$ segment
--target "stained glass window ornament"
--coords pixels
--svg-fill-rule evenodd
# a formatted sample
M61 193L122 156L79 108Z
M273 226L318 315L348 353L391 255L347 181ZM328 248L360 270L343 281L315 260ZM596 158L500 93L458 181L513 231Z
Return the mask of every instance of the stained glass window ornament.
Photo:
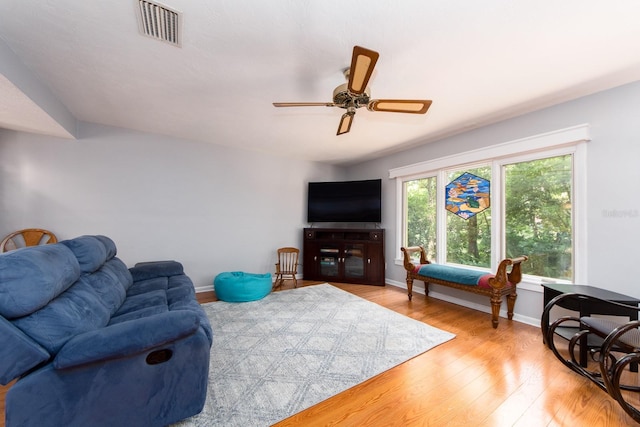
M446 187L446 195L445 206L446 210L466 220L472 217L490 207L490 181L467 172L465 172L450 182Z

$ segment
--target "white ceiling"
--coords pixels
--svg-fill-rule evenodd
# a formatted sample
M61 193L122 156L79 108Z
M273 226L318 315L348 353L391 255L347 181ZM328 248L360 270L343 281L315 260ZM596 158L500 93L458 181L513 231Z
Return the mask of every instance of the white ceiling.
M38 79L79 120L217 144L281 153L296 158L343 164L371 158L629 82L640 80L640 2L636 0L489 0L485 1L403 0L269 0L160 0L165 5L183 13L182 47L177 47L140 35L136 19L137 0L0 0L0 38ZM326 107L274 108L272 101L331 101L333 89L345 81L341 71L350 64L353 45L359 45L381 53L370 83L372 98L433 99L433 104L426 115L357 111L350 134L335 136L343 109ZM60 126L5 77L0 76L0 127L60 135Z

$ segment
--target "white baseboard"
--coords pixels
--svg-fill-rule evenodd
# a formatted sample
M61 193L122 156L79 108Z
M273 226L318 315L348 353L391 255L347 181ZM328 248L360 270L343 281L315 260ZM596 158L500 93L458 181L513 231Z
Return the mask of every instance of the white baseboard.
M213 287L213 285L209 285L205 286L201 286L195 287L195 292L197 293L206 292L210 292L214 290Z
M491 314L491 306L480 304L435 291L429 291L429 297L441 300L472 309ZM520 315L514 312L513 320L522 323L538 327L540 326L540 319L538 319ZM406 283L392 280L386 278L386 283L402 289L407 290ZM417 293L425 296L424 288L414 286L413 293ZM503 318L507 319L507 309L500 311L499 315Z

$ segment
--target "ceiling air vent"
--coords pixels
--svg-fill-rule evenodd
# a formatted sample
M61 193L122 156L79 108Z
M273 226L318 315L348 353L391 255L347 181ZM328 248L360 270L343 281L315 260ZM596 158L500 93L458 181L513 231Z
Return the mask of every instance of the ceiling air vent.
M180 13L160 4L144 0L137 0L138 6L138 13L139 27L142 34L171 44L177 46L181 47L181 38L182 16Z

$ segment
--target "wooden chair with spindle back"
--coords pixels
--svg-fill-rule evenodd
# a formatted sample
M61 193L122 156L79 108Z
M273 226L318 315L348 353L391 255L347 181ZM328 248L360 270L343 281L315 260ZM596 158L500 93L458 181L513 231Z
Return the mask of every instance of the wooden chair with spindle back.
M276 267L276 276L273 288L281 287L284 284L285 278L289 277L294 283L294 287L297 287L297 281L296 277L300 250L293 247L285 247L277 249L278 261L275 265Z
M45 229L31 228L16 231L6 236L0 243L0 253L11 251L22 247L35 246L45 244L57 243L57 237L51 232Z

